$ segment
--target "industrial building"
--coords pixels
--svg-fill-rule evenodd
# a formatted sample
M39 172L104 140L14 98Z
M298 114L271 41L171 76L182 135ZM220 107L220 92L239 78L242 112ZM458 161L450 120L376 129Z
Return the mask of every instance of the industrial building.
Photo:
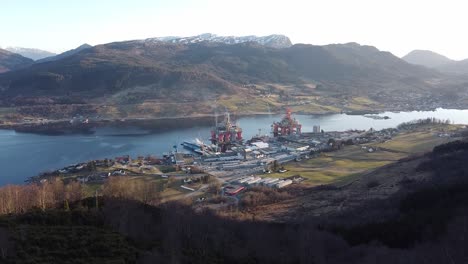
M227 195L231 195L231 196L235 195L239 193L246 188L243 186L235 186L229 185L231 186L226 186L224 189L225 194Z

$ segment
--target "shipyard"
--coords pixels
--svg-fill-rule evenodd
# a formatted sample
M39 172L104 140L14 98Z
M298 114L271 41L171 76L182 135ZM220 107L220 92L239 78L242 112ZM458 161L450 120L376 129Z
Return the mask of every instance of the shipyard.
M283 119L270 125L271 133L261 134L261 130L265 131L269 129L259 128L259 133L250 139L243 139L242 128L232 120L229 112L225 112L221 117L216 116L210 134L203 138L198 138L173 145L170 151L161 154L161 156L131 157L127 155L101 160L95 160L72 165L53 171L45 172L35 177L31 177L29 181L43 181L51 177L59 175L79 175L75 179L83 183L88 182L103 182L107 177L114 176L134 175L143 174L162 175L166 172L177 171L183 172L180 177L184 176L188 172L192 173L198 171L217 178L223 183L238 182L240 177L274 171L280 171L280 168L274 168L273 164L281 164L291 161L309 158L310 150L318 147L323 148L327 145L319 140L313 140L312 134L302 134L301 125L297 120L293 118L291 110L287 109ZM91 167L113 168L109 170L105 170L99 173L87 173ZM327 136L319 133L319 139Z
M468 264L468 51L468 38L464 34L468 1L216 1L210 0L138 1L121 0L115 1L6 0L2 2L0 60L0 264L148 264L159 263L184 264L411 264Z
M242 196L242 193L251 188L287 189L296 185L316 185L329 182L342 176L334 171L322 176L323 172L315 173L314 164L325 166L332 155L345 155L349 151L359 151L358 155L382 155L387 149L382 146L401 131L395 128L376 131L372 129L366 130L324 131L319 124L313 124L312 131L303 131L303 125L287 107L279 120L274 120L268 128L260 127L257 134L249 138L244 138L242 127L231 116L228 111L214 118L212 127L206 135L169 146L170 151L156 155L131 157L127 155L101 160L96 160L75 164L53 171L46 172L31 178L32 182L43 182L58 176L68 181L76 181L97 187L104 183L111 177L125 177L159 182L171 194L168 200L187 198L204 198L212 189L211 185L215 184L218 194L225 197ZM371 163L366 165L358 164L364 168L375 166ZM442 137L451 137L450 133L444 133ZM347 168L351 172L355 171L351 168ZM350 153L356 156L356 152Z

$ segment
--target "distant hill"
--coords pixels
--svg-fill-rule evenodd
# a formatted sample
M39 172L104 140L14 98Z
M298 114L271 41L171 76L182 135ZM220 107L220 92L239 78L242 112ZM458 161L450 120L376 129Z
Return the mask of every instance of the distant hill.
M421 50L415 50L406 55L402 59L408 62L416 65L420 65L435 69L441 72L448 74L464 75L468 75L468 59L458 61L450 59L444 56L431 51Z
M318 96L332 99L335 106L342 109L348 105L346 96L355 97L361 96L386 105L412 104L419 98L425 98L437 90L436 81L444 76L439 72L407 63L391 54L370 46L364 46L354 43L319 46L300 44L281 49L268 47L255 42L228 44L217 42L201 42L190 44L171 43L155 39L111 43L88 48L69 56L45 63L36 63L29 68L4 74L0 78L0 96L6 104L13 101L6 98L25 97L71 97L97 104L109 104L118 107L128 104L145 104L145 110L133 109L137 113L154 116L158 115L173 116L181 113L181 108L173 103L190 103L186 110L198 106L198 113L210 113L213 100L222 99L224 104L240 111L246 111L245 103L248 98L257 103L250 106L255 112L258 107L272 103L279 107L285 104L297 102L293 96ZM272 101L257 101L260 94L272 94ZM165 108L160 104L173 104ZM331 105L327 100L322 104ZM37 109L27 113L37 113Z
M405 56L401 58L409 63L410 63L427 67L432 68L436 68L454 62L454 61L450 59L445 56L439 54L432 51L426 50L413 50Z
M85 49L92 47L92 46L88 44L84 44L76 48L62 53L54 56L50 56L39 60L37 62L39 63L51 61L59 60L73 55Z
M151 40L119 42L96 46L54 61L45 65L40 63L22 71L9 74L0 79L0 84L7 85L9 93L17 93L21 91L40 93L89 92L97 96L103 96L111 93L146 85L151 92L158 94L161 89L169 89L173 87L186 88L185 92L189 93L195 86L208 92L228 93L245 83L306 83L315 80L346 82L351 80L358 81L398 81L405 78L428 78L437 77L437 72L409 64L387 52L382 52L374 47L360 45L355 43L321 46L299 44L283 49L274 49L253 43L244 43L232 45L217 43L176 44L150 39ZM351 83L346 83L347 89L351 89Z
M290 39L286 36L282 35L272 35L260 37L254 36L253 35L249 36L220 36L209 33L188 37L173 37L175 36L167 37L159 37L154 39L172 43L186 44L190 44L202 42L215 42L227 44L236 44L248 42L256 42L267 47L278 48L286 48L292 46Z
M437 69L441 71L442 72L454 74L463 75L468 75L468 59L464 60L458 61L454 61L450 63L438 66Z
M27 58L20 55L6 50L0 49L0 73L9 72L7 71L15 70L27 67L33 63L33 60Z
M37 60L42 59L48 57L54 56L57 54L48 51L37 49L32 48L14 47L9 47L5 49L11 52L19 54L27 58L29 58L36 61Z

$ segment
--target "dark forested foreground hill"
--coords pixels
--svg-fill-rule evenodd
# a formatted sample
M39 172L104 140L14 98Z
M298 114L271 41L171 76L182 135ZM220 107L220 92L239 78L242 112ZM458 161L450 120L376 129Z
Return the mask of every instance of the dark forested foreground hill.
M391 172L384 177L381 171L363 178L368 198L360 200L354 198L347 188L357 187L322 187L309 190L306 196L320 195L320 200L315 201L317 207L333 203L349 204L321 214L315 214L321 210L308 206L312 201L302 198L303 205L289 212L291 220L283 222L264 222L252 219L244 220L234 220L205 211L196 213L190 208L179 203L172 203L154 207L133 201L112 198L79 200L75 202L59 202L55 209L34 210L1 217L0 239L1 257L4 263L335 263L466 263L468 187L466 159L468 155L468 144L462 140L435 147L433 152L422 156L405 159L384 169ZM42 197L54 198L72 197L76 192L77 185L65 189L63 197L55 192L63 187L59 183L46 187L55 196L41 196L41 188L28 190L31 202L37 201L40 208ZM14 192L2 191L2 210L8 205L24 205L26 202L5 204L5 201L14 201ZM391 188L390 184L398 185L398 191L385 194L385 190ZM337 193L344 193L348 197L342 200ZM379 196L374 190L380 189Z
M318 105L326 105L335 109L384 107L400 110L405 106L433 108L449 103L453 106L462 103L467 94L463 80L451 79L436 71L408 63L387 52L382 52L375 48L354 43L319 46L300 44L285 48L271 48L252 42L229 45L224 43L202 42L191 44L170 43L152 39L135 41L117 42L83 49L73 54L51 61L35 64L30 67L0 75L0 104L5 107L49 105L95 104L87 108L93 111L100 105L120 107L124 105L137 105L125 109L126 113L165 115L154 109L167 109L160 104L185 103L195 107L204 103L209 106L215 101L231 110L246 109L243 105L251 101L275 107L301 102L306 110ZM210 106L192 112L210 112ZM184 108L178 107L171 112L180 114ZM356 102L372 102L368 105L356 106ZM354 101L355 97L364 97L369 99ZM42 112L40 108L31 112ZM253 105L254 110L262 107Z

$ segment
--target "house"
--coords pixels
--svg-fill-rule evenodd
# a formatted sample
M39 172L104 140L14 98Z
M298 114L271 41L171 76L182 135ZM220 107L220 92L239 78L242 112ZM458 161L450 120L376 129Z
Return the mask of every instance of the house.
M129 155L124 155L126 156L116 157L115 160L116 162L121 164L124 165L129 163L130 162L130 158Z

